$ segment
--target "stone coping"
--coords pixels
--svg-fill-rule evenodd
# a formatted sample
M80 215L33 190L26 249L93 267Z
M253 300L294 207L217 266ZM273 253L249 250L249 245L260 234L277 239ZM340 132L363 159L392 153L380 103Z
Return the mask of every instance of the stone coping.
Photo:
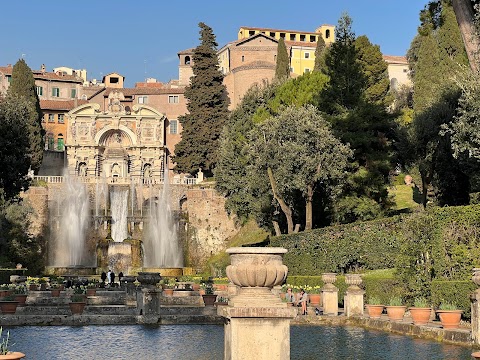
M232 247L234 248L230 248L226 249L226 253L231 254L283 254L287 253L287 249L279 247Z

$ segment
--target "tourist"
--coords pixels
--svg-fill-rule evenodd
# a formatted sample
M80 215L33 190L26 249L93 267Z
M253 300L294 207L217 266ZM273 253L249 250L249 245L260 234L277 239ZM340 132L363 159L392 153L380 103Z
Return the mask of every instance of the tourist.
M112 271L110 275L111 277L111 283L110 283L113 288L115 284L115 273Z
M105 282L107 278L107 274L104 272L102 272L101 275L102 285L105 286Z
M122 280L124 276L123 272L120 272L118 275L120 286L122 286Z
M305 289L301 289L300 292L300 297L297 304L299 306L301 306L302 314L303 315L307 315L307 308L308 294L303 290Z
M286 294L285 299L286 297L286 301L290 303L294 303L295 301L295 297L293 293L291 288L288 288Z
M110 270L108 270L107 275L107 284L111 284L111 277L112 271Z

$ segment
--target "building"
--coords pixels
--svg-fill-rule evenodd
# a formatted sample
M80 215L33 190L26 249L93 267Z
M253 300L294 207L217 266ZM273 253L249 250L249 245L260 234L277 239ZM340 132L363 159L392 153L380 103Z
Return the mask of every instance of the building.
M391 88L395 89L400 86L405 85L409 86L413 84L409 76L409 66L407 58L404 56L399 56L383 55L383 59L388 65L388 73L391 85Z

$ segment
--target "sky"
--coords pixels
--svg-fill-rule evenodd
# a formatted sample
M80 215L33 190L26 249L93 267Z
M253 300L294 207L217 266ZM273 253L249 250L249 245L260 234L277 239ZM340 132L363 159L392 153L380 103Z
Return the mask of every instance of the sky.
M43 63L49 72L56 67L65 66L77 69L86 69L88 79L99 79L112 72L117 72L125 76L125 87L133 87L136 82L142 82L148 77L163 82L178 78L178 52L199 45L199 22L203 22L212 28L217 39L218 49L227 43L237 39L238 29L242 26L271 28L312 32L322 24L336 25L343 12L347 12L353 20L353 30L357 36L367 35L371 42L380 46L382 53L388 55L405 55L419 25L419 12L429 0L314 0L305 2L290 0L237 1L197 0L82 0L18 0L2 2L0 60L0 67L15 63L22 56L33 70L39 70Z

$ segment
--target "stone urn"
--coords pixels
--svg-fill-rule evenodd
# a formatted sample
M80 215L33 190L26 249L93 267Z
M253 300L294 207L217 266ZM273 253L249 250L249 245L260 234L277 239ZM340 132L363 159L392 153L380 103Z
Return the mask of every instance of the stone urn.
M147 286L152 287L156 286L159 282L161 278L160 273L156 272L139 272L137 278L137 279L141 284L143 286Z
M335 285L333 285L336 281L337 276L336 273L322 273L321 277L323 282L324 282L324 287L323 285L322 291L336 290L336 289Z
M360 290L359 284L360 286L362 282L362 278L360 274L346 274L345 277L345 281L348 286L349 284L349 290Z
M230 254L231 264L226 269L227 276L232 283L239 287L238 294L230 300L229 305L237 307L287 307L286 303L283 303L279 297L274 295L271 290L275 286L283 284L286 278L289 269L283 263L283 255L288 251L284 248L238 247L226 249L226 252Z
M472 281L478 286L480 286L480 268L473 268L473 270Z

